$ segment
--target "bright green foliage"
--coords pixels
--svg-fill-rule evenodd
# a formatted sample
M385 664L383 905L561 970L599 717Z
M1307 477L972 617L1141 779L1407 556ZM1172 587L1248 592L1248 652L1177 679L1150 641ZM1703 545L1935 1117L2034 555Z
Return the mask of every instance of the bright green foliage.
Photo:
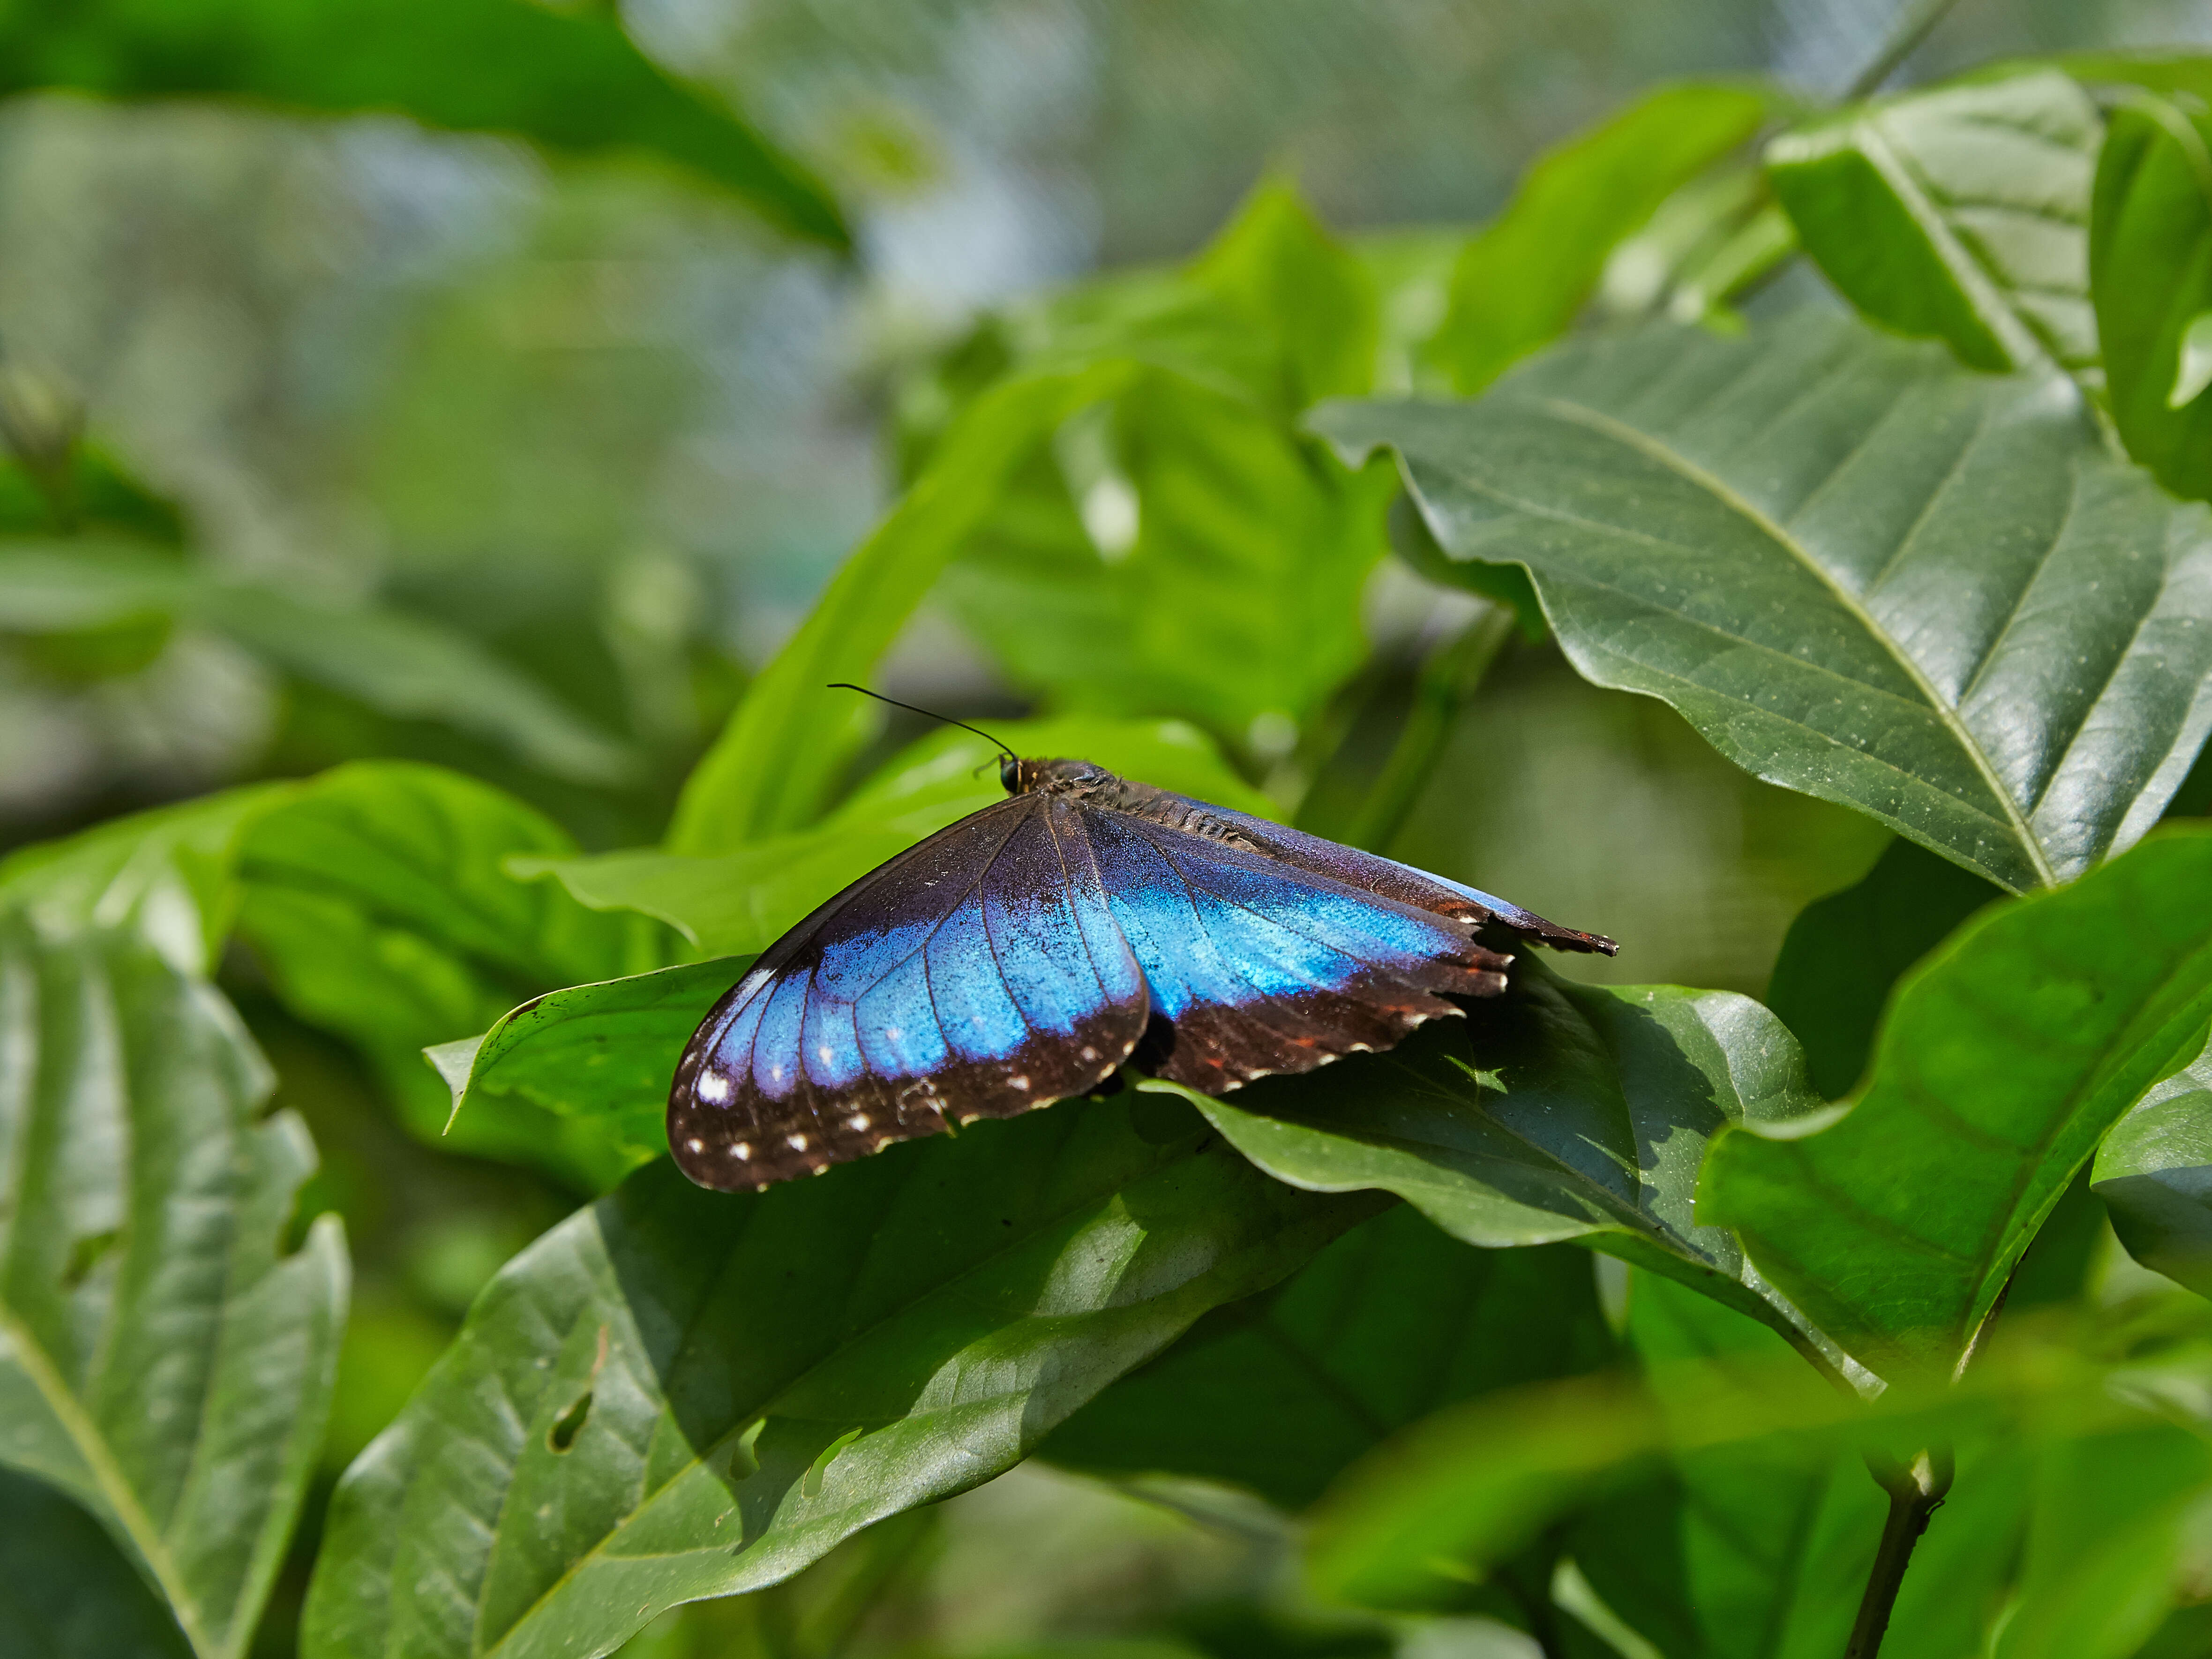
M2212 1048L2151 1090L2112 1130L2098 1150L2092 1172L2093 1188L2109 1210L2113 1229L2136 1260L2205 1295L2212 1296Z
M2212 498L2212 401L2197 393L2185 397L2184 347L2197 320L2212 304L2212 119L2163 100L2146 96L2115 112L2097 174L2091 245L2093 282L2112 417L2130 453L2177 494L2198 499Z
M198 1659L243 1654L306 1492L329 1406L349 1274L336 1218L317 1220L295 1253L281 1249L295 1196L315 1163L304 1128L294 1115L259 1115L271 1079L233 1013L210 988L181 975L133 934L92 931L51 942L11 916L0 920L0 1144L10 1149L0 1187L0 1462L57 1486L94 1516L162 1598ZM82 1596L114 1570L97 1557L56 1564ZM68 1527L40 1546L61 1552Z
M1646 222L1671 193L1753 137L1768 112L1765 95L1747 85L1693 83L1662 88L1546 155L1531 168L1504 215L1470 241L1452 278L1450 308L1430 349L1462 394L1480 391L1516 361L1565 333L1597 283L1611 252Z
M849 236L836 204L799 164L775 149L732 111L670 82L626 37L614 13L588 7L562 10L516 0L335 0L303 7L284 0L175 0L151 6L129 0L87 0L64 6L18 4L0 17L0 92L63 87L120 99L224 95L323 113L400 110L435 127L512 132L554 149L585 153L627 149L657 152L723 185L787 229L842 248Z
M1798 1039L1805 1052L1808 1079L1817 1091L1830 1098L1842 1097L1859 1081L1872 1048L1879 1016L1898 978L1980 907L2003 895L1992 884L1906 840L1893 841L1865 878L1852 887L1815 902L1799 915L1784 939L1765 1000Z
M648 851L623 852L579 859L519 862L519 872L554 874L578 900L596 908L638 910L674 926L702 951L723 955L758 952L829 896L939 829L1006 797L997 776L998 751L972 734L948 727L921 739L889 763L812 830L770 838L720 855L696 856ZM1200 732L1177 722L1074 719L999 724L994 733L1024 756L1087 758L1124 776L1235 809L1269 814L1270 803L1237 779Z
M1310 1504L1345 1468L1392 1434L1436 1408L1503 1388L1594 1370L1613 1347L1598 1314L1589 1256L1571 1248L1470 1250L1402 1205L1356 1227L1274 1291L1209 1314L1159 1360L1114 1384L1054 1432L1040 1455L1066 1467L1108 1474L1162 1472L1239 1484L1291 1510Z
M1953 1370L1970 1353L2015 1263L2073 1175L2130 1106L2201 1048L2212 1012L2212 828L2170 829L2063 891L1997 908L1976 920L1901 984L1885 1021L1868 1085L1839 1122L1792 1125L1778 1135L1758 1125L1722 1139L1708 1158L1698 1192L1698 1219L1736 1229L1757 1268L1849 1352L1887 1378Z
M2056 363L2075 369L2098 362L2097 331L2088 298L2087 221L2102 126L2096 108L2072 78L2051 70L1885 99L1789 132L1768 147L1769 175L1806 251L1863 315L1905 334L1944 338L1966 364L1998 373Z
M569 856L574 844L540 813L487 786L439 769L395 763L363 763L334 770L253 823L239 852L241 932L284 1003L297 1017L349 1040L380 1068L411 1128L429 1138L441 1134L449 1115L447 1093L419 1051L485 1030L515 1005L550 989L646 970L665 962L665 934L644 917L594 914L553 886L516 882L502 867L510 856ZM453 1143L531 1162L597 1191L630 1167L617 1132L587 1119L549 1120L516 1103L510 1112L476 1115L454 1127Z
M2064 380L1982 376L1842 320L1805 318L1734 341L1670 326L1559 350L1472 404L1327 405L1314 422L1342 444L1395 446L1431 529L1453 556L1526 563L1566 654L1585 678L1666 700L1729 758L1769 781L1850 805L2015 891L2067 879L2131 842L2154 823L2212 726L2212 589L2194 574L2212 552L2212 526L2106 452Z
M684 1045L716 1000L742 977L752 957L738 956L674 967L600 983L580 985L535 998L507 1014L483 1036L433 1047L428 1055L451 1088L454 1123L465 1115L514 1111L518 1100L586 1127L617 1175L657 1158L666 1151L665 1111L670 1082Z
M458 1344L341 1488L307 1612L305 1652L313 1659L404 1650L419 1656L605 1652L671 1604L778 1582L869 1522L976 1485L1008 1467L1115 1376L1152 1357L1209 1308L1266 1289L1373 1208L1373 1200L1317 1199L1267 1180L1186 1119L1159 1123L1114 1103L1060 1108L897 1149L813 1181L738 1198L693 1189L666 1164L644 1170L518 1257L480 1298Z
M143 623L196 622L222 634L277 669L393 716L439 720L495 743L554 776L599 783L621 778L632 768L633 757L530 678L458 631L376 605L348 606L268 583L233 580L154 550L122 543L8 543L0 553L0 629L36 635L81 638L88 632Z
M1530 962L1517 969L1507 995L1474 1005L1468 1019L1436 1021L1387 1054L1299 1077L1263 1079L1224 1099L1189 1097L1239 1151L1276 1177L1319 1192L1377 1188L1402 1196L1446 1231L1476 1246L1502 1248L1572 1239L1687 1282L1783 1331L1817 1364L1829 1364L1818 1343L1747 1272L1735 1239L1723 1229L1697 1225L1691 1213L1699 1163L1711 1138L1732 1122L1783 1125L1814 1109L1796 1047L1779 1022L1747 997L1668 988L1589 988L1559 980Z

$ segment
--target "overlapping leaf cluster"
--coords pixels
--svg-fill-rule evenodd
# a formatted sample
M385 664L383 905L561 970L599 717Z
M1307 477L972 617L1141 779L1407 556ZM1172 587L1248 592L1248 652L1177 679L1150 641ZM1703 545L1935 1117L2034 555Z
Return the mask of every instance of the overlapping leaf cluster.
M2212 1329L2185 1296L2100 1312L2057 1218L2106 1209L2139 1261L2201 1291L2212 1259L2212 832L2171 811L2212 727L2212 529L2195 428L2212 371L2202 63L2045 64L1809 114L1756 87L1670 88L1546 158L1495 224L1467 236L1338 243L1275 183L1188 266L1109 278L991 319L909 381L897 407L903 489L690 775L661 845L589 856L543 813L453 771L374 761L131 818L0 865L0 1455L8 1560L112 1540L112 1623L58 1637L241 1651L301 1498L343 1318L343 1254L327 1222L293 1249L286 1214L311 1157L209 975L228 947L292 1015L355 1046L416 1131L602 1194L512 1261L331 1507L302 1632L310 1656L607 1654L669 1607L787 1579L857 1531L1042 1455L1078 1470L1225 1480L1310 1517L1314 1587L1370 1607L1485 1612L1577 1652L1613 1628L1673 1656L1841 1651L1875 1557L1882 1498L1862 1465L1941 1458L1955 1494L1900 1589L1887 1653L2132 1654L2172 1606L2180 1519L2212 1480L2198 1394ZM1517 611L1593 683L1657 697L1758 776L1865 812L1899 837L1864 882L1800 917L1767 1000L1673 987L1589 988L1523 963L1509 994L1380 1055L1210 1100L1149 1082L749 1196L694 1191L660 1156L661 1090L683 1039L745 961L835 888L994 797L980 739L941 732L863 769L876 713L827 682L866 678L927 596L943 599L1041 711L1003 736L1249 811L1277 811L1328 753L1367 648L1358 610L1394 538L1425 574ZM305 603L133 550L0 553L0 622L79 641L187 615L282 657ZM592 738L403 622L355 614L303 665L366 698L451 703L553 771L599 764ZM1801 249L1839 302L1748 323L1735 307ZM1424 681L1454 714L1502 637L1502 608ZM796 223L808 198L726 133L719 165ZM515 103L424 112L601 142ZM21 1617L62 1629L32 1583ZM167 84L137 59L115 90Z

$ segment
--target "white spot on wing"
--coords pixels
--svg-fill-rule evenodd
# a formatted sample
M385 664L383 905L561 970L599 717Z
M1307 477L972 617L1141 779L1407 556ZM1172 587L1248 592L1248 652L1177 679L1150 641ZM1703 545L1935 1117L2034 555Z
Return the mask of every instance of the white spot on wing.
M697 1138L692 1138L687 1141L688 1149L695 1154L700 1152L703 1150L703 1140Z
M856 1133L864 1132L870 1127L871 1120L864 1114L857 1114L848 1120L848 1127Z
M808 1139L804 1133L794 1133L787 1137L787 1143L793 1151L804 1152L808 1145Z
M733 1144L730 1150L732 1156L741 1160L750 1160L751 1154L751 1147L748 1142L741 1141Z
M1030 1079L1025 1075L1016 1074L1009 1078L1008 1081L1012 1087L1025 1091L1030 1088Z
M726 1100L730 1092L730 1084L726 1076L713 1071L707 1071L701 1074L696 1084L696 1092L700 1099L709 1103L720 1103Z

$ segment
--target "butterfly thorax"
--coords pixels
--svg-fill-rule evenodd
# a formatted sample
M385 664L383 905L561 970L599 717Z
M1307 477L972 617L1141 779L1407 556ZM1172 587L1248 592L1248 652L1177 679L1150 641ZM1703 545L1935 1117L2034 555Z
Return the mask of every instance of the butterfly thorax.
M1257 851L1236 826L1209 811L1200 803L1121 777L1090 762L1074 759L1017 759L1001 765L1002 781L1011 795L1041 793L1058 797L1082 805L1127 812L1181 831Z

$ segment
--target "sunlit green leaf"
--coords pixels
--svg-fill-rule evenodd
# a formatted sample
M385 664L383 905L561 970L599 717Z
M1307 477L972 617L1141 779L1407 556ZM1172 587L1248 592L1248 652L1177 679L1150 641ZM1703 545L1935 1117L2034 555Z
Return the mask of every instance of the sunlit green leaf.
M1886 1016L1868 1084L1839 1121L1745 1128L1721 1138L1708 1158L1698 1190L1698 1219L1735 1229L1756 1267L1849 1352L1886 1377L1954 1369L1972 1348L2013 1268L2076 1170L2131 1105L2199 1049L2212 1017L2212 827L2174 825L2070 887L1984 911L1903 981Z
M1564 1247L1481 1251L1455 1240L1402 1205L1352 1231L1271 1293L1216 1310L1151 1365L1116 1382L1059 1429L1040 1449L1046 1459L1080 1470L1125 1475L1165 1473L1243 1485L1287 1509L1304 1508L1355 1458L1431 1410L1497 1389L1595 1369L1613 1349L1597 1309L1589 1255Z
M314 1152L295 1114L260 1115L271 1080L228 1005L127 933L82 933L53 942L12 918L0 923L0 1142L12 1150L0 1176L0 1461L60 1487L97 1519L163 1598L199 1659L230 1659L246 1650L302 1501L329 1406L348 1283L345 1250L335 1217L318 1219L295 1255L281 1249L298 1189L314 1168Z
M842 773L872 729L876 712L864 697L826 688L833 681L863 681L961 543L994 507L1006 482L1069 415L1105 396L1130 376L1128 364L1106 362L1085 371L1018 377L994 386L964 410L925 471L866 541L851 555L798 632L751 685L722 734L687 782L667 838L669 852L693 857L723 853L810 825L828 803Z
M502 866L512 855L572 856L574 842L539 813L490 787L439 769L402 763L360 763L331 771L253 823L241 847L240 931L288 1007L301 1018L353 1042L378 1067L410 1129L429 1139L441 1135L450 1115L449 1094L420 1056L422 1048L483 1031L519 1003L553 988L617 977L661 965L665 936L644 917L594 914L555 886L517 881ZM596 1191L631 1165L617 1131L591 1117L550 1118L517 1097L499 1111L476 1113L455 1124L448 1144L538 1164Z
M2097 331L2088 297L2087 220L2102 127L2095 106L2069 76L2048 70L1905 94L1845 111L1778 137L1768 149L1769 174L1807 252L1864 315L1902 333L1944 338L1967 364L1998 372L2057 362L2073 369L2098 362Z
M602 1655L673 1603L776 1583L871 1522L977 1485L1007 1468L1113 1378L1155 1354L1208 1308L1267 1288L1367 1212L1371 1202L1317 1199L1266 1180L1192 1120L1139 1133L1126 1105L1076 1102L837 1168L826 1177L734 1198L692 1188L665 1163L645 1170L515 1259L479 1299L459 1340L397 1422L350 1470L335 1503L305 1622L308 1659L356 1655Z
M1322 1192L1378 1188L1400 1194L1448 1232L1476 1245L1499 1248L1573 1239L1675 1278L1775 1326L1818 1364L1832 1370L1832 1358L1747 1271L1736 1241L1723 1229L1695 1224L1691 1210L1699 1162L1711 1137L1735 1121L1784 1124L1815 1108L1795 1042L1768 1011L1744 996L1668 987L1592 988L1565 982L1524 959L1506 996L1472 1004L1466 1020L1437 1020L1386 1054L1356 1057L1306 1076L1264 1079L1224 1099L1189 1097L1235 1146L1277 1178Z
M1974 375L1933 348L1895 342L1844 319L1802 316L1734 340L1666 325L1556 351L1469 404L1332 404L1315 423L1344 444L1395 446L1431 527L1453 556L1527 564L1564 650L1585 678L1668 701L1726 756L1768 781L1851 805L2001 884L2022 891L2074 876L2133 842L2154 823L2212 728L2212 525L2106 451L2064 379Z
M771 838L721 855L694 856L642 850L567 859L518 860L518 872L556 876L578 901L597 908L635 909L675 926L702 951L725 955L758 951L841 889L941 828L1004 798L993 747L971 734L948 728L916 742L868 781L814 830ZM1086 758L1127 777L1239 810L1269 813L1270 804L1229 770L1205 736L1180 722L1069 719L999 724L993 731L1022 755Z
M1662 88L1538 159L1502 216L1469 244L1452 279L1449 310L1431 349L1461 392L1479 391L1517 360L1565 333L1596 285L1613 247L1642 228L1665 199L1686 181L1750 139L1766 116L1767 98L1747 85L1688 83Z
M672 82L629 40L614 13L592 7L556 9L520 0L325 0L305 7L285 0L178 0L151 10L123 0L88 0L68 6L15 9L0 25L0 92L59 86L117 98L233 97L325 113L400 110L435 127L514 132L556 149L587 153L623 149L659 152L729 189L772 221L798 234L843 247L849 236L835 202L800 165L775 149L732 109Z
M2097 173L2091 240L2092 278L2112 418L2130 453L2176 493L2199 500L2212 497L2212 400L2179 395L2193 377L2187 349L2192 329L2212 302L2212 116L2193 114L2163 99L2145 95L2114 112Z
M2115 1231L2135 1259L2206 1296L2212 1296L2212 1048L2154 1088L2115 1125L2099 1149L2092 1171L2093 1189L2105 1202Z
M2176 379L2166 399L2169 410L2178 410L2194 401L2212 382L2212 310L2197 313L2185 325L2179 345Z

